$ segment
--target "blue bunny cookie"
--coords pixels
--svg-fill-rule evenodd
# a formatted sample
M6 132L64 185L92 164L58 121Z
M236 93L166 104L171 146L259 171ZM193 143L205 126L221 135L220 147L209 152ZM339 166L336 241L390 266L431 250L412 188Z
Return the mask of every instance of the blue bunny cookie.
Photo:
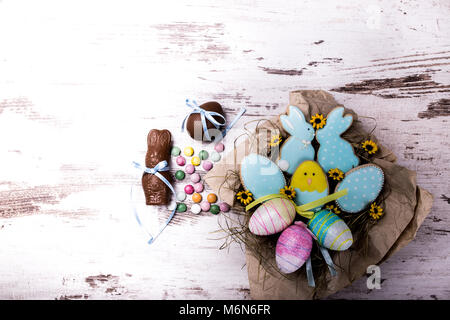
M284 129L291 135L284 143L280 150L280 156L277 163L281 170L285 171L290 174L293 174L294 172L301 163L307 160L314 160L315 155L315 151L310 142L314 139L314 130L311 124L306 121L304 116L300 109L292 105L289 106L287 115L281 115L280 120Z
M350 115L343 116L344 111L344 107L336 107L328 114L325 127L317 130L316 138L320 145L317 155L317 160L326 173L331 169L337 168L345 173L359 165L359 158L355 155L354 150L352 145L339 136L351 126L353 119L354 118Z
M384 174L381 168L373 164L366 164L353 169L347 172L344 179L336 186L335 192L348 188L348 194L336 200L338 206L345 211L352 213L356 213L364 209L377 198L382 189L384 182Z

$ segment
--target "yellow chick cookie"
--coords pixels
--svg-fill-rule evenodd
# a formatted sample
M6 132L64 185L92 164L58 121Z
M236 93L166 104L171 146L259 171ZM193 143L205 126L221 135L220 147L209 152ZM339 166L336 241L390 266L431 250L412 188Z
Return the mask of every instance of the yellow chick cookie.
M321 198L327 196L329 191L328 181L325 173L321 167L316 161L308 160L301 163L293 174L291 181L291 185L294 189L296 193L295 201L297 205L302 205Z

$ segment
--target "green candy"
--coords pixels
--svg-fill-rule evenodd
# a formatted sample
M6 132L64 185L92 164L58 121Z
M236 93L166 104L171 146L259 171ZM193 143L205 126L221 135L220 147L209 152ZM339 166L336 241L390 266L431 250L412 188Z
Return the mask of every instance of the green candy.
M209 155L207 151L206 150L202 150L199 152L199 156L201 160L205 160L207 159Z
M175 146L175 148L174 146L171 150L171 155L175 157L175 156L179 156L181 152L181 149L180 148Z
M178 170L177 172L176 170L175 177L178 180L183 180L185 178L185 174L182 170Z
M176 211L179 212L184 212L188 209L187 208L186 204L182 203L179 203L177 206Z
M210 210L211 213L216 215L217 214L220 212L220 207L217 205L211 205Z

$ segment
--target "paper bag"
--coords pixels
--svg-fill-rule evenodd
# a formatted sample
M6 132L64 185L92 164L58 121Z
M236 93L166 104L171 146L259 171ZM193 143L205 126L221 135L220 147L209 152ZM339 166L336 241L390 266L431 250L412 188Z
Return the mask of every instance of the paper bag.
M416 233L426 216L430 213L433 200L432 194L416 185L416 173L396 164L396 156L373 137L378 145L380 150L374 156L374 162L384 170L386 183L389 187L389 193L384 203L385 215L370 230L368 236L368 250L356 249L352 246L349 250L333 253L333 261L337 266L338 276L329 278L328 287L317 290L308 286L305 273L294 279L284 277L280 274L269 273L262 266L257 258L247 251L246 255L251 297L255 299L304 299L323 298L347 286L365 274L368 266L381 263L414 239ZM251 151L253 145L248 140L244 140L205 176L206 183L226 202L233 204L235 194L233 190L240 184L239 178L235 176L227 176L226 186L224 187L224 176L231 170L237 170L242 158ZM328 114L334 107L340 106L331 95L325 91L309 90L290 92L290 104L299 107L305 115L306 120L316 113ZM354 118L353 126L342 136L350 142L357 142L369 136L357 121L357 115L350 109L346 109L345 113L351 113ZM280 127L283 135L286 135L279 124L277 116L270 120ZM273 127L272 123L266 122L267 127ZM281 115L285 110L280 110Z

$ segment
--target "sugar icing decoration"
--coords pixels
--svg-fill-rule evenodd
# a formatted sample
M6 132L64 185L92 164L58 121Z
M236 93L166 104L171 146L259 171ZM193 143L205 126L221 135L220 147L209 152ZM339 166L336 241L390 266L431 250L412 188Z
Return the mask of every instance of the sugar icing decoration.
M311 144L315 134L313 126L311 124L307 123L303 114L300 109L294 106L289 106L287 115L281 115L280 120L284 129L291 135L282 146L280 150L280 157L278 161L278 164L280 168L290 174L293 174L299 164L306 160L314 160L315 151Z
M359 159L355 154L352 145L340 136L343 133L352 125L353 117L350 115L343 116L344 111L344 107L337 107L328 114L326 124L322 129L317 130L316 134L316 138L320 145L317 155L317 159L323 169L327 172L331 169L337 168L345 173L346 172L359 165Z

